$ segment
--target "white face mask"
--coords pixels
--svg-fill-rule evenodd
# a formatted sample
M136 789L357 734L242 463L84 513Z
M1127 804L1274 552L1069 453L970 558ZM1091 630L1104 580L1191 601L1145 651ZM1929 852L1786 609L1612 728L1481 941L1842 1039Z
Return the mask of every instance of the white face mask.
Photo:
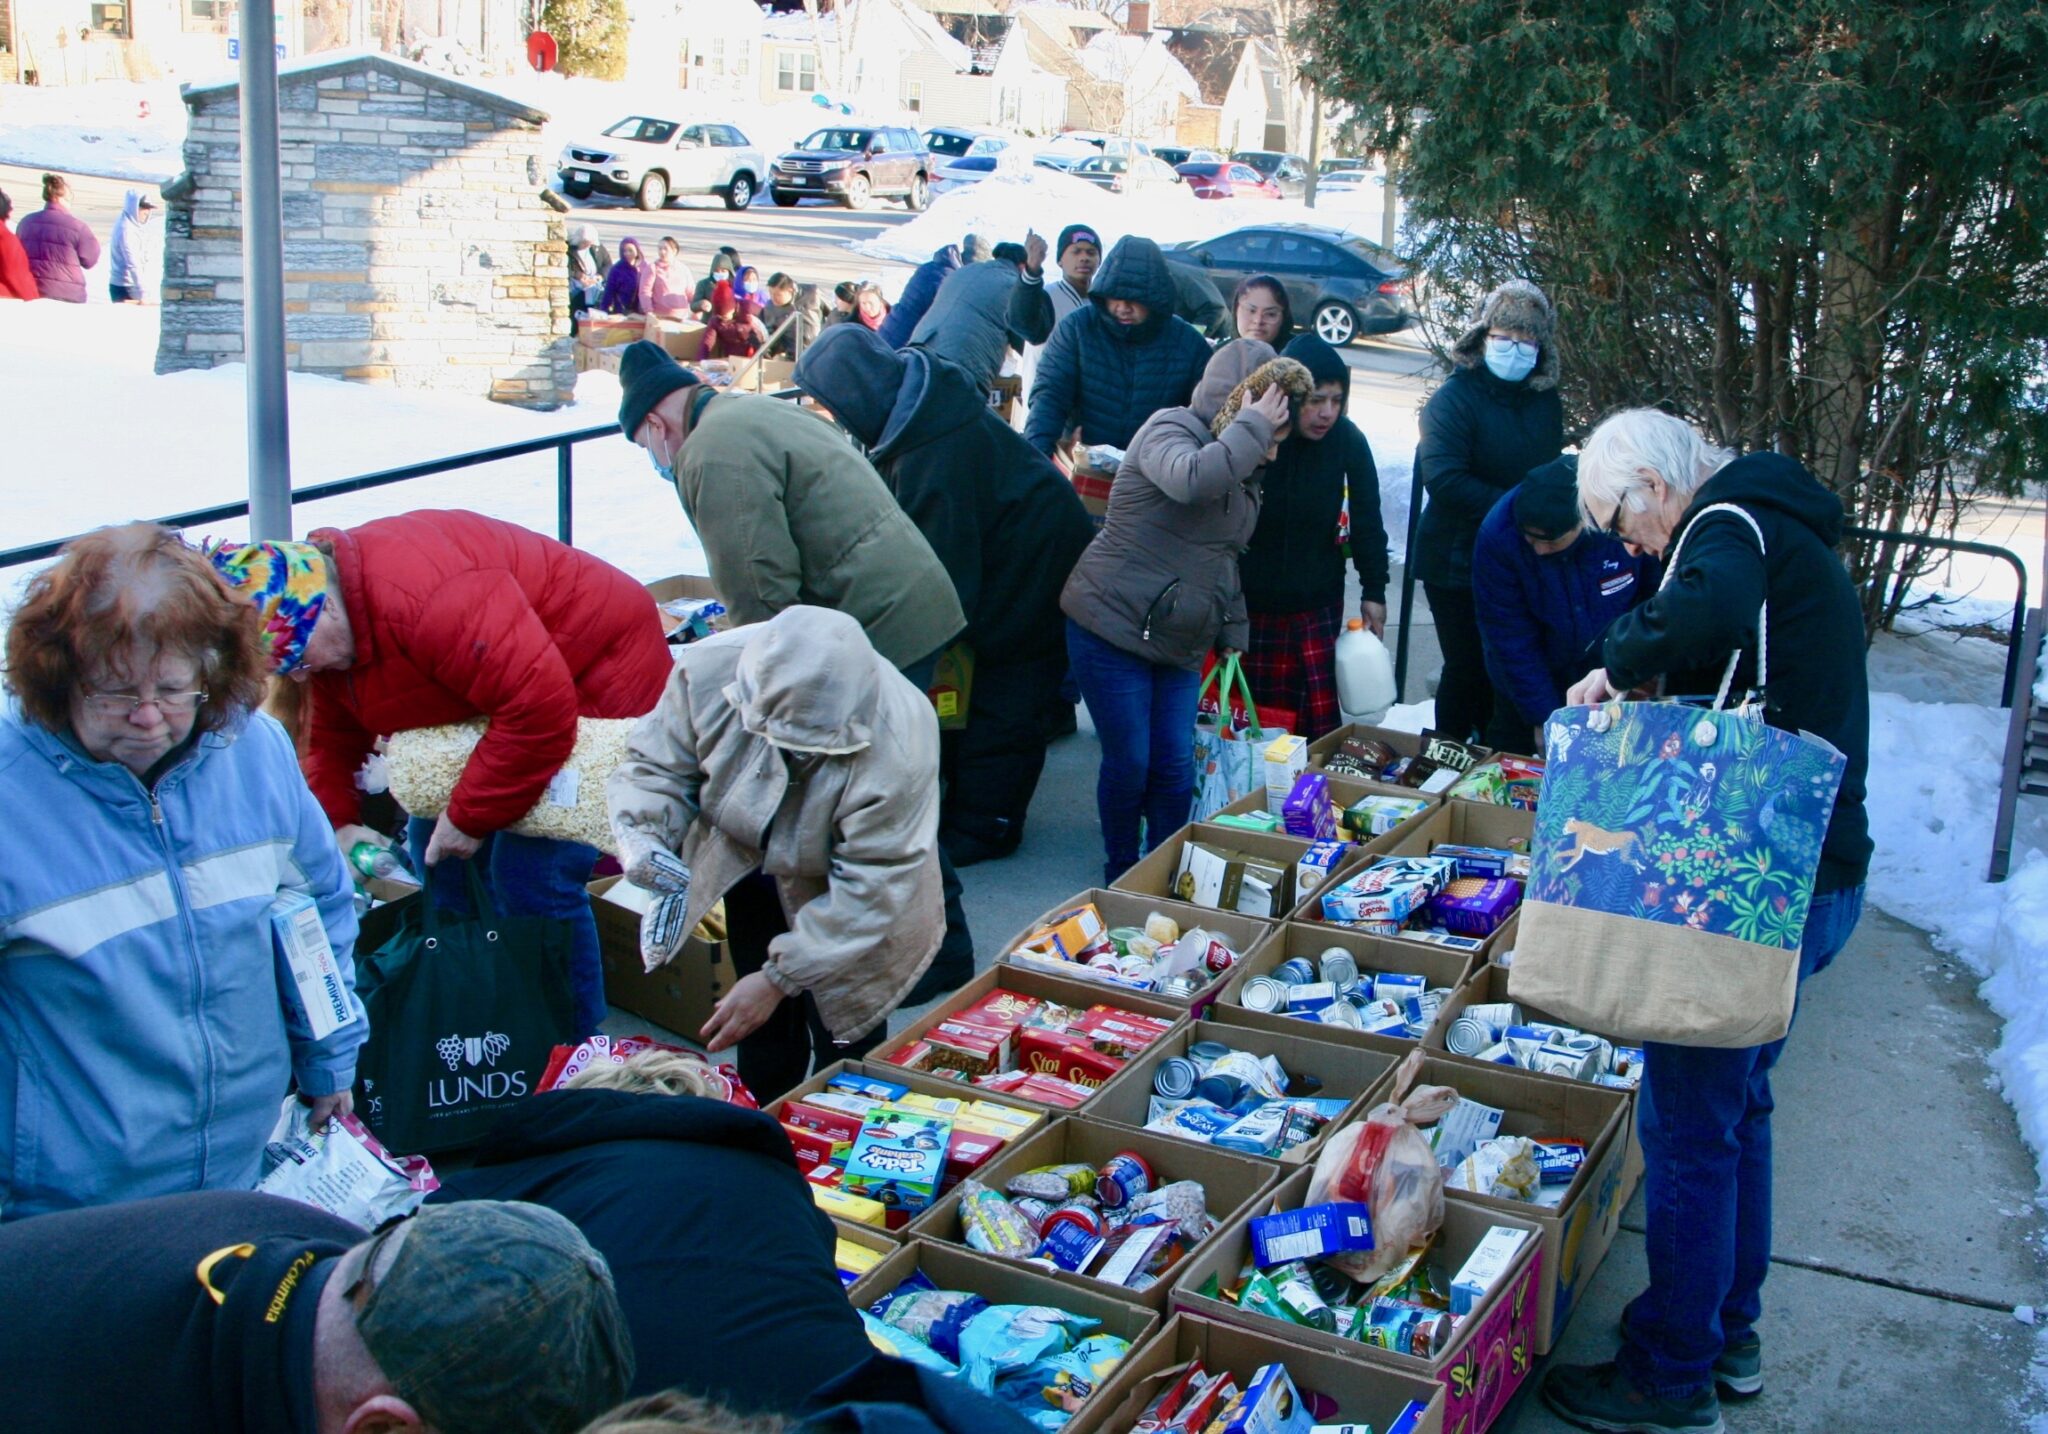
M1521 341L1499 336L1488 336L1485 341L1484 360L1489 371L1504 382L1519 382L1532 372L1538 361L1540 346L1532 342Z

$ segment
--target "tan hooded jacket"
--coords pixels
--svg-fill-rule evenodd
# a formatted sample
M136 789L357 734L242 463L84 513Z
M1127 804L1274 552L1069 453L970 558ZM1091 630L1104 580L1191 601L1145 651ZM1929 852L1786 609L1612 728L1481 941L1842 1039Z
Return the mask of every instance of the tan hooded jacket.
M637 725L607 790L612 822L625 850L642 836L677 854L692 873L684 930L692 930L737 881L757 868L776 879L790 931L772 940L764 973L787 996L809 991L836 1040L853 1041L876 1027L911 989L937 950L945 927L936 847L938 728L931 702L876 652L852 617L799 604L762 623L724 633L683 649L659 705Z

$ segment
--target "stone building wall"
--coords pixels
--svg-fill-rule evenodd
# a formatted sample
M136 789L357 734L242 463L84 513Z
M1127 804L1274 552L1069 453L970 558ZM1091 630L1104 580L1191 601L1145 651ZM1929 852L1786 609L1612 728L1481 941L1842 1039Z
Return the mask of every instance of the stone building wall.
M358 55L324 65L306 65L279 76L287 365L295 370L357 381L476 394L523 406L552 407L572 399L575 377L567 294L565 220L538 197L544 172L540 128L547 115L514 101L390 57ZM243 290L238 86L187 87L186 173L166 189L167 231L158 372L207 367L242 358Z

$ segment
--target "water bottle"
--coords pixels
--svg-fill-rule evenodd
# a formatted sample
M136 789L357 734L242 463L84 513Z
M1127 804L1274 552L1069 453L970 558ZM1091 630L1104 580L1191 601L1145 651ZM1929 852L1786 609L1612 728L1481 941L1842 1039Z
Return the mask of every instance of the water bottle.
M1335 646L1335 666L1341 716L1346 724L1377 725L1397 699L1392 660L1383 642L1366 628L1362 619L1353 617Z

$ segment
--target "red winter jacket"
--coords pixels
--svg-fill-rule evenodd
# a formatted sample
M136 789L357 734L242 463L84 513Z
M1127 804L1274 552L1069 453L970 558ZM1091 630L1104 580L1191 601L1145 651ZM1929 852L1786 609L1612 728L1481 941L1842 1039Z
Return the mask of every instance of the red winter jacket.
M26 253L19 239L4 221L0 221L0 297L22 300L37 300L41 295L30 269Z
M447 814L457 828L475 837L500 830L527 814L572 751L577 717L638 718L656 707L673 665L653 600L633 578L600 560L519 526L471 512L427 510L386 518L348 530L318 529L312 539L332 544L345 611L354 630L355 665L314 676L307 780L333 824L360 821L360 794L354 779L378 736L486 717L491 723L455 788Z

